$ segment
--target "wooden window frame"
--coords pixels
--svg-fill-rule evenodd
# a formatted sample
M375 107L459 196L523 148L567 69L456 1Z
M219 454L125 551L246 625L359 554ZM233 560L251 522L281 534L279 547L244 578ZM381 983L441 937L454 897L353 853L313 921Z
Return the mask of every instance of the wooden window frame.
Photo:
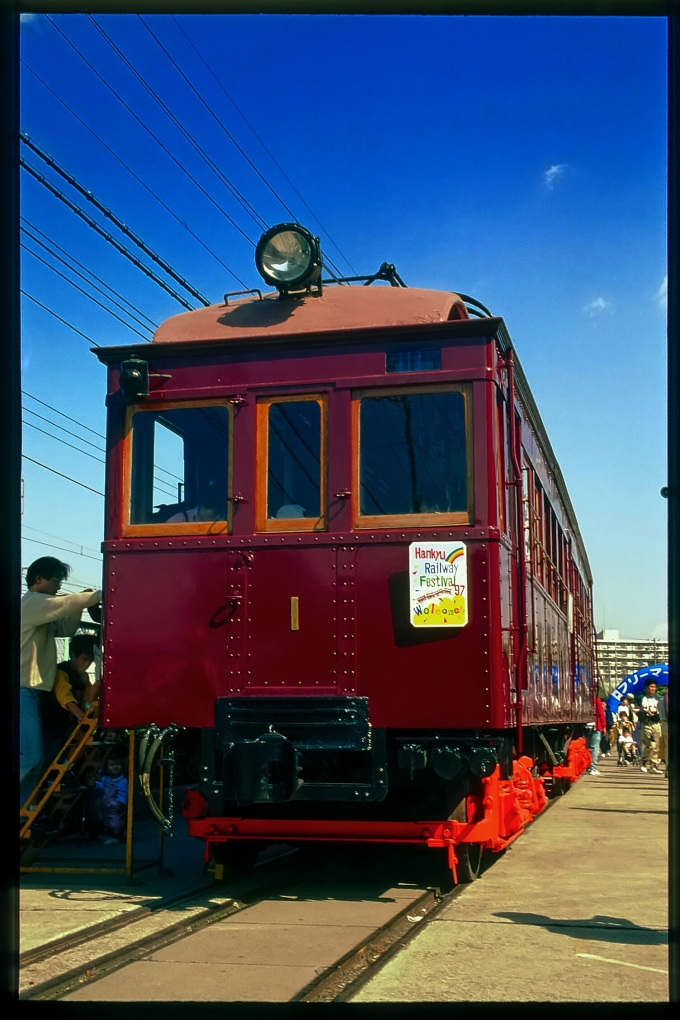
M259 533L313 532L328 530L328 392L304 393L258 397L256 404L256 432L255 531ZM268 500L268 461L269 409L272 404L314 402L320 405L320 425L321 429L320 442L320 516L316 518L301 518L279 519L267 518Z
M126 407L125 412L122 448L123 472L122 501L122 537L148 537L161 536L165 537L228 534L232 532L233 503L230 498L233 493L233 475L234 405L221 398L136 403ZM136 413L143 412L156 413L160 412L205 407L222 407L226 409L229 417L229 431L227 455L227 520L211 521L196 521L176 523L132 524L130 520L131 502L133 418Z
M533 481L534 475L533 468L528 459L524 456L522 467L523 492L522 501L522 522L523 538L525 545L525 567L530 574L534 574L534 551L532 525L533 507Z
M474 522L474 480L472 387L471 383L437 383L431 384L393 386L359 390L352 392L352 511L353 527L358 530L470 525ZM360 412L362 400L368 398L409 395L419 393L439 394L446 392L458 392L463 395L466 439L466 474L467 510L448 513L403 514L387 515L361 515L361 462Z
M545 555L543 547L543 487L534 473L534 486L533 490L534 502L534 511L533 515L534 525L534 537L535 575L537 580L545 588Z
M505 437L505 420L503 399L497 399L495 421L496 443L497 500L498 520L498 527L507 534L506 493L507 493L506 478Z
M567 541L548 496L536 474L533 470L533 501L532 550L535 560L535 578L559 610L566 616L568 612L568 594L570 590L569 573L570 560L567 554ZM575 615L578 610L578 600L577 593L573 593L574 597Z

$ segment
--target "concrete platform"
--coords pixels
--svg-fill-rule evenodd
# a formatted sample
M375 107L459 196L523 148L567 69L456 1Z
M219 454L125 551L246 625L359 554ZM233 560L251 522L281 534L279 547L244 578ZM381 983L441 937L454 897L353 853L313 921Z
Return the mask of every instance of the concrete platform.
M164 840L163 865L171 873L161 877L157 864L135 874L135 885L127 885L125 875L74 873L31 873L22 875L20 883L20 952L24 953L93 925L148 906L154 906L162 900L211 885L212 875L202 873L203 844L186 834L186 823L178 818L175 823L177 838ZM74 839L55 841L35 862L35 866L84 868L125 867L125 849L123 845L107 847L95 842L86 847L77 847ZM156 860L159 852L158 828L154 822L144 820L135 826L134 860L139 863Z
M600 761L601 776L583 776L567 795L555 802L485 874L458 897L353 997L354 1002L428 1001L661 1002L668 999L667 924L667 777L617 767L615 759L605 758Z

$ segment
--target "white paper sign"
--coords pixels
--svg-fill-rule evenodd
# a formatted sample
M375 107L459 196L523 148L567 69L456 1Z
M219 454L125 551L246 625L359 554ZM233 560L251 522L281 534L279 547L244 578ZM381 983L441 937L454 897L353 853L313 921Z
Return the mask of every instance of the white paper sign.
M409 546L410 616L412 626L450 626L460 627L468 623L467 553L465 544L459 541L443 542L416 541Z

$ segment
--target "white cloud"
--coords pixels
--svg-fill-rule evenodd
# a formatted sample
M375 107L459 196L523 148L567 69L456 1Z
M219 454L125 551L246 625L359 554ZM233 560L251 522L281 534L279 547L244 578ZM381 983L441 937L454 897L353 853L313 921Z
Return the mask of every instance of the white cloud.
M587 313L591 318L601 314L613 312L613 304L602 297L598 296L583 307L583 311Z
M548 170L543 173L543 181L547 190L553 190L554 188L555 181L564 175L569 166L568 164L557 164L551 166Z
M653 629L652 634L652 638L661 641L668 641L668 626L667 621L659 624Z
M660 305L665 309L667 308L667 288L668 276L666 275L662 283L657 292L656 297Z

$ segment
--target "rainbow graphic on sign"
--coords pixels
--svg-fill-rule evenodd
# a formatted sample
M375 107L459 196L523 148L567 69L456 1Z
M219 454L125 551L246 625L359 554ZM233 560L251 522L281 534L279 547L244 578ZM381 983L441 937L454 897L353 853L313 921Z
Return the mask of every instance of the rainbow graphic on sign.
M468 624L467 550L464 542L436 542L416 541L409 546L410 620L414 627L459 627Z

